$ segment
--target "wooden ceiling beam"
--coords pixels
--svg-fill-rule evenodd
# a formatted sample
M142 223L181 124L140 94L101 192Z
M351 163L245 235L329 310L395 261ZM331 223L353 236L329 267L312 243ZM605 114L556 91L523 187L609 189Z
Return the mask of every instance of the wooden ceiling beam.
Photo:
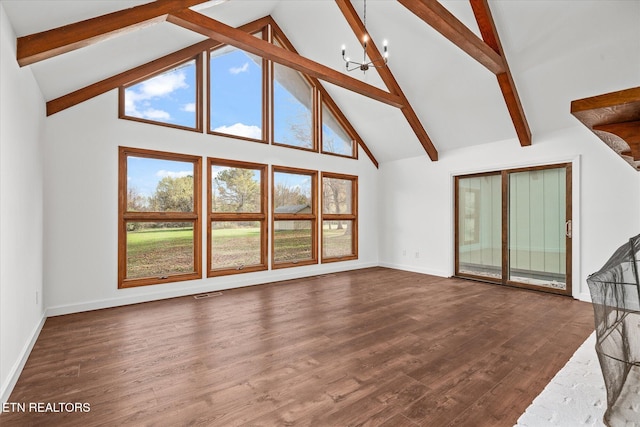
M149 76L159 71L180 63L187 60L204 51L213 49L223 43L208 39L190 46L142 65L118 74L80 89L60 97L47 102L46 106L47 116L57 113L66 109L124 85ZM265 17L237 28L250 34L258 31L271 22L271 17Z
M401 110L420 142L432 161L438 161L438 152L421 123L412 107L392 73L388 66L384 66L376 69L389 91L399 96L402 100L404 106ZM349 25L358 39L362 40L366 33L366 30L363 23L349 0L336 0L337 4ZM367 54L369 58L382 58L382 55L370 36L367 45Z
M158 0L152 2L85 20L46 31L17 38L17 60L20 66L24 66L100 42L114 36L139 29L165 20L168 13L187 8L206 2L208 0Z
M508 110L519 140L521 146L531 146L531 132L511 73L504 52L487 0L470 0L471 5L483 39L486 44L502 57L505 72L499 73L496 76Z
M505 72L505 64L502 56L476 35L443 6L436 0L397 0L404 6L421 19L453 43L487 68L492 72L497 75Z
M208 40L173 53L126 71L87 86L47 102L46 105L46 116L52 115L88 100L133 81L140 79L189 59L207 49L212 43Z
M188 9L182 9L168 15L167 21L211 38L288 67L295 70L370 98L398 108L404 108L403 100L398 95L387 92L299 55L252 36L244 31L231 27L213 19Z

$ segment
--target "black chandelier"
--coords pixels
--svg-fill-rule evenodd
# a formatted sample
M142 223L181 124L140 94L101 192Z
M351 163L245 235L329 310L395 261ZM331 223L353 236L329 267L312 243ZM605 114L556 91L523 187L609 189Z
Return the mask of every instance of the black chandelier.
M353 61L348 57L346 57L346 46L342 44L342 57L345 63L346 70L350 72L351 71L358 69L365 72L370 68L379 68L385 66L388 61L388 47L386 39L383 42L383 57L373 60L367 61L367 45L369 40L369 36L366 27L366 0L364 0L364 13L363 17L364 29L364 33L362 41L363 51L363 58L362 62Z

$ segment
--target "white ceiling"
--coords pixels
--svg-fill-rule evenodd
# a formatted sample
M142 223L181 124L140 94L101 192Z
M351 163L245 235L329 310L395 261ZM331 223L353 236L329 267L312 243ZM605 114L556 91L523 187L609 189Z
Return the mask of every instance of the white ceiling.
M640 85L640 0L489 0L490 7L535 141L537 135L578 124L568 111L572 100ZM389 66L441 155L451 150L516 137L514 129L494 75L459 49L397 2L392 0L367 0L367 27L377 45L387 38L390 52ZM50 100L199 41L204 37L167 23L161 23L120 36L30 66L46 99ZM345 43L351 57L360 53L358 42L333 0L228 0L199 11L234 27L267 15L272 15L302 55L333 68L344 70L339 48ZM399 110L329 84L324 85L380 162L426 154ZM147 1L85 0L1 0L18 37L141 4ZM449 0L441 3L475 33L479 33L469 2L465 0ZM377 73L369 71L364 78L359 71L349 74L381 88L385 88ZM354 7L362 15L362 0L353 0Z

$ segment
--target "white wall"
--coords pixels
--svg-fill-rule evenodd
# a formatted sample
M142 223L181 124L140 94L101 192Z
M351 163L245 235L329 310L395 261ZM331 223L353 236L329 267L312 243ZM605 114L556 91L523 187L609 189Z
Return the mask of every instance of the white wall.
M15 36L2 5L0 7L0 221L0 403L7 400L17 378L44 321L43 296L43 245L42 241L43 217L42 135L44 118L44 103L41 94L29 68L20 69L16 63Z
M49 117L46 122L47 134L45 148L45 257L44 262L47 314L53 315L143 301L280 280L342 270L378 265L377 222L377 169L361 150L359 160L355 160L215 136L125 120L117 119L118 91L111 92ZM125 146L279 165L350 174L359 176L359 260L236 275L127 289L117 289L117 248L118 146ZM206 222L203 222L203 245L206 246ZM208 254L203 246L203 259ZM205 201L206 185L202 187Z
M586 277L600 268L614 251L630 237L640 232L640 187L638 173L619 157L585 127L578 126L545 135L534 135L533 146L524 148L514 139L442 153L438 162L430 162L425 156L381 164L379 181L381 195L380 232L380 265L444 276L453 275L454 252L453 229L453 175L516 167L573 161L573 295L581 299L589 300Z

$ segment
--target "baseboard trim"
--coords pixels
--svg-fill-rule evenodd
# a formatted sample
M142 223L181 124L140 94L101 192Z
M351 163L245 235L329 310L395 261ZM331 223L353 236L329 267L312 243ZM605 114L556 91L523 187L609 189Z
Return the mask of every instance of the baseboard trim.
M29 341L24 346L20 354L20 356L11 369L7 378L7 381L2 386L0 394L0 404L3 404L7 402L18 380L41 331L46 320L47 316L43 312L41 319L32 332Z
M590 293L586 293L582 292L583 293L580 293L575 296L578 300L591 303L592 302Z
M448 272L440 270L436 270L406 265L381 262L379 266L383 267L412 272L431 275L440 277L444 277L446 278L451 276Z
M223 284L214 284L207 282L191 287L143 294L89 301L81 303L55 306L47 308L45 316L49 317L108 308L185 296L209 292L221 291L238 288L302 278L344 271L355 270L379 266L377 263L359 263L340 266L336 263L320 265L316 268L308 269L303 272L297 271L287 271L281 270L266 277L262 274L255 277L246 276L235 279L229 275Z

